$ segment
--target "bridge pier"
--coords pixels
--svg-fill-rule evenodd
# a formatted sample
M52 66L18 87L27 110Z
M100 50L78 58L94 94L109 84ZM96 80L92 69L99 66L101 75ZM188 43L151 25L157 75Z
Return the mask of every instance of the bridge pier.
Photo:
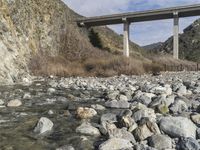
M178 12L174 12L173 16L174 14L174 19L173 34L174 34L173 37L173 55L174 59L179 59L179 21Z
M129 33L130 23L128 21L124 20L124 27L123 42L123 52L124 56L129 57Z

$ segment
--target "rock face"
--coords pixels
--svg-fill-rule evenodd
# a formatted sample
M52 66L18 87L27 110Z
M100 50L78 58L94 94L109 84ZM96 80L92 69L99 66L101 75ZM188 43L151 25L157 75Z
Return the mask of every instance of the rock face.
M41 117L37 124L35 128L34 129L35 134L36 133L43 134L47 132L52 130L53 126L53 122L47 118L46 117L42 117L42 119Z
M1 60L0 67L0 81L2 82L11 83L19 79L23 76L25 76L29 73L29 69L33 69L29 65L34 65L29 62L30 58L32 63L37 61L40 57L36 57L37 55L41 56L56 56L61 53L65 57L67 57L67 60L75 59L80 57L83 58L88 54L91 56L94 52L99 54L104 52L94 48L90 42L88 35L89 31L83 30L78 27L75 22L71 21L77 18L82 18L74 12L69 8L60 0L20 0L22 1L14 0L1 0L0 7L1 8L0 13L0 59ZM112 49L121 49L122 44L117 44L122 42L121 37L108 28L95 27L95 32L99 32L102 42L102 46ZM131 49L136 49L140 50L139 46L134 45L136 44L131 43ZM111 41L111 39L113 43L113 39L118 39L112 44L108 45L107 41Z
M127 149L128 149L132 147L133 145L127 140L122 139L118 138L112 138L107 141L103 143L99 146L99 150L112 150L110 149L114 150Z
M170 136L173 137L191 137L195 138L196 136L196 126L191 122L192 121L188 119L183 117L163 117L165 118L161 119L160 124L160 129Z

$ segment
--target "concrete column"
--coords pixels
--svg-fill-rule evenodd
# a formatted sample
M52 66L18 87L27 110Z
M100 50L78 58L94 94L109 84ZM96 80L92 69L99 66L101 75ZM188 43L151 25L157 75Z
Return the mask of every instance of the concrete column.
M124 28L123 43L123 52L126 57L129 57L129 29L130 23L127 21L125 21L124 24Z
M178 12L174 12L173 16L174 14L174 19L173 34L174 34L173 37L173 56L175 59L179 59L179 21Z

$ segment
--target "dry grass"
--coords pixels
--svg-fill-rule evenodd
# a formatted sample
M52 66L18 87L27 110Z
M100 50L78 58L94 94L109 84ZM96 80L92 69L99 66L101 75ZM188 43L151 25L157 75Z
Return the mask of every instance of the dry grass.
M88 76L107 77L111 76L124 74L127 75L140 75L146 73L157 73L161 71L165 71L165 69L164 65L181 65L182 63L183 67L186 67L193 66L196 64L191 62L180 60L175 60L170 56L160 56L149 59L145 59L127 58L123 56L119 55L115 55L107 54L99 56L93 53L91 58L86 57L83 59L77 59L76 61L70 60L62 56L51 57L49 56L36 55L31 59L29 67L33 74L36 75L48 76L51 75L66 77L73 76Z

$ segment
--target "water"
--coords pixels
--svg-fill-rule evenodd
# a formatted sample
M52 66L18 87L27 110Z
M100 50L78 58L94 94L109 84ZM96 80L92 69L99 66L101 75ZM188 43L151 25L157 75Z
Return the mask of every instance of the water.
M95 142L97 146L99 141L104 139L101 137L96 137L85 136L90 140L81 142L81 135L77 134L74 130L83 122L75 117L75 111L78 106L86 106L90 107L92 103L93 104L103 104L99 100L104 93L100 91L80 91L61 88L57 89L55 93L50 94L46 91L49 87L46 81L35 81L32 85L28 86L24 85L2 86L0 88L0 98L7 102L13 99L18 99L22 100L23 105L19 107L15 108L0 108L0 149L3 150L53 150L61 146L66 145L72 145L78 149L95 149ZM40 117L46 117L50 119L54 124L53 131L44 136L40 136L34 133L33 130L36 124ZM94 117L91 121L93 123L99 123L99 119L102 113L109 111L107 110L103 111L98 111L98 115ZM30 93L32 99L23 99L24 93ZM49 115L47 111L51 110L55 113L53 115ZM68 111L70 111L71 115L68 115Z

